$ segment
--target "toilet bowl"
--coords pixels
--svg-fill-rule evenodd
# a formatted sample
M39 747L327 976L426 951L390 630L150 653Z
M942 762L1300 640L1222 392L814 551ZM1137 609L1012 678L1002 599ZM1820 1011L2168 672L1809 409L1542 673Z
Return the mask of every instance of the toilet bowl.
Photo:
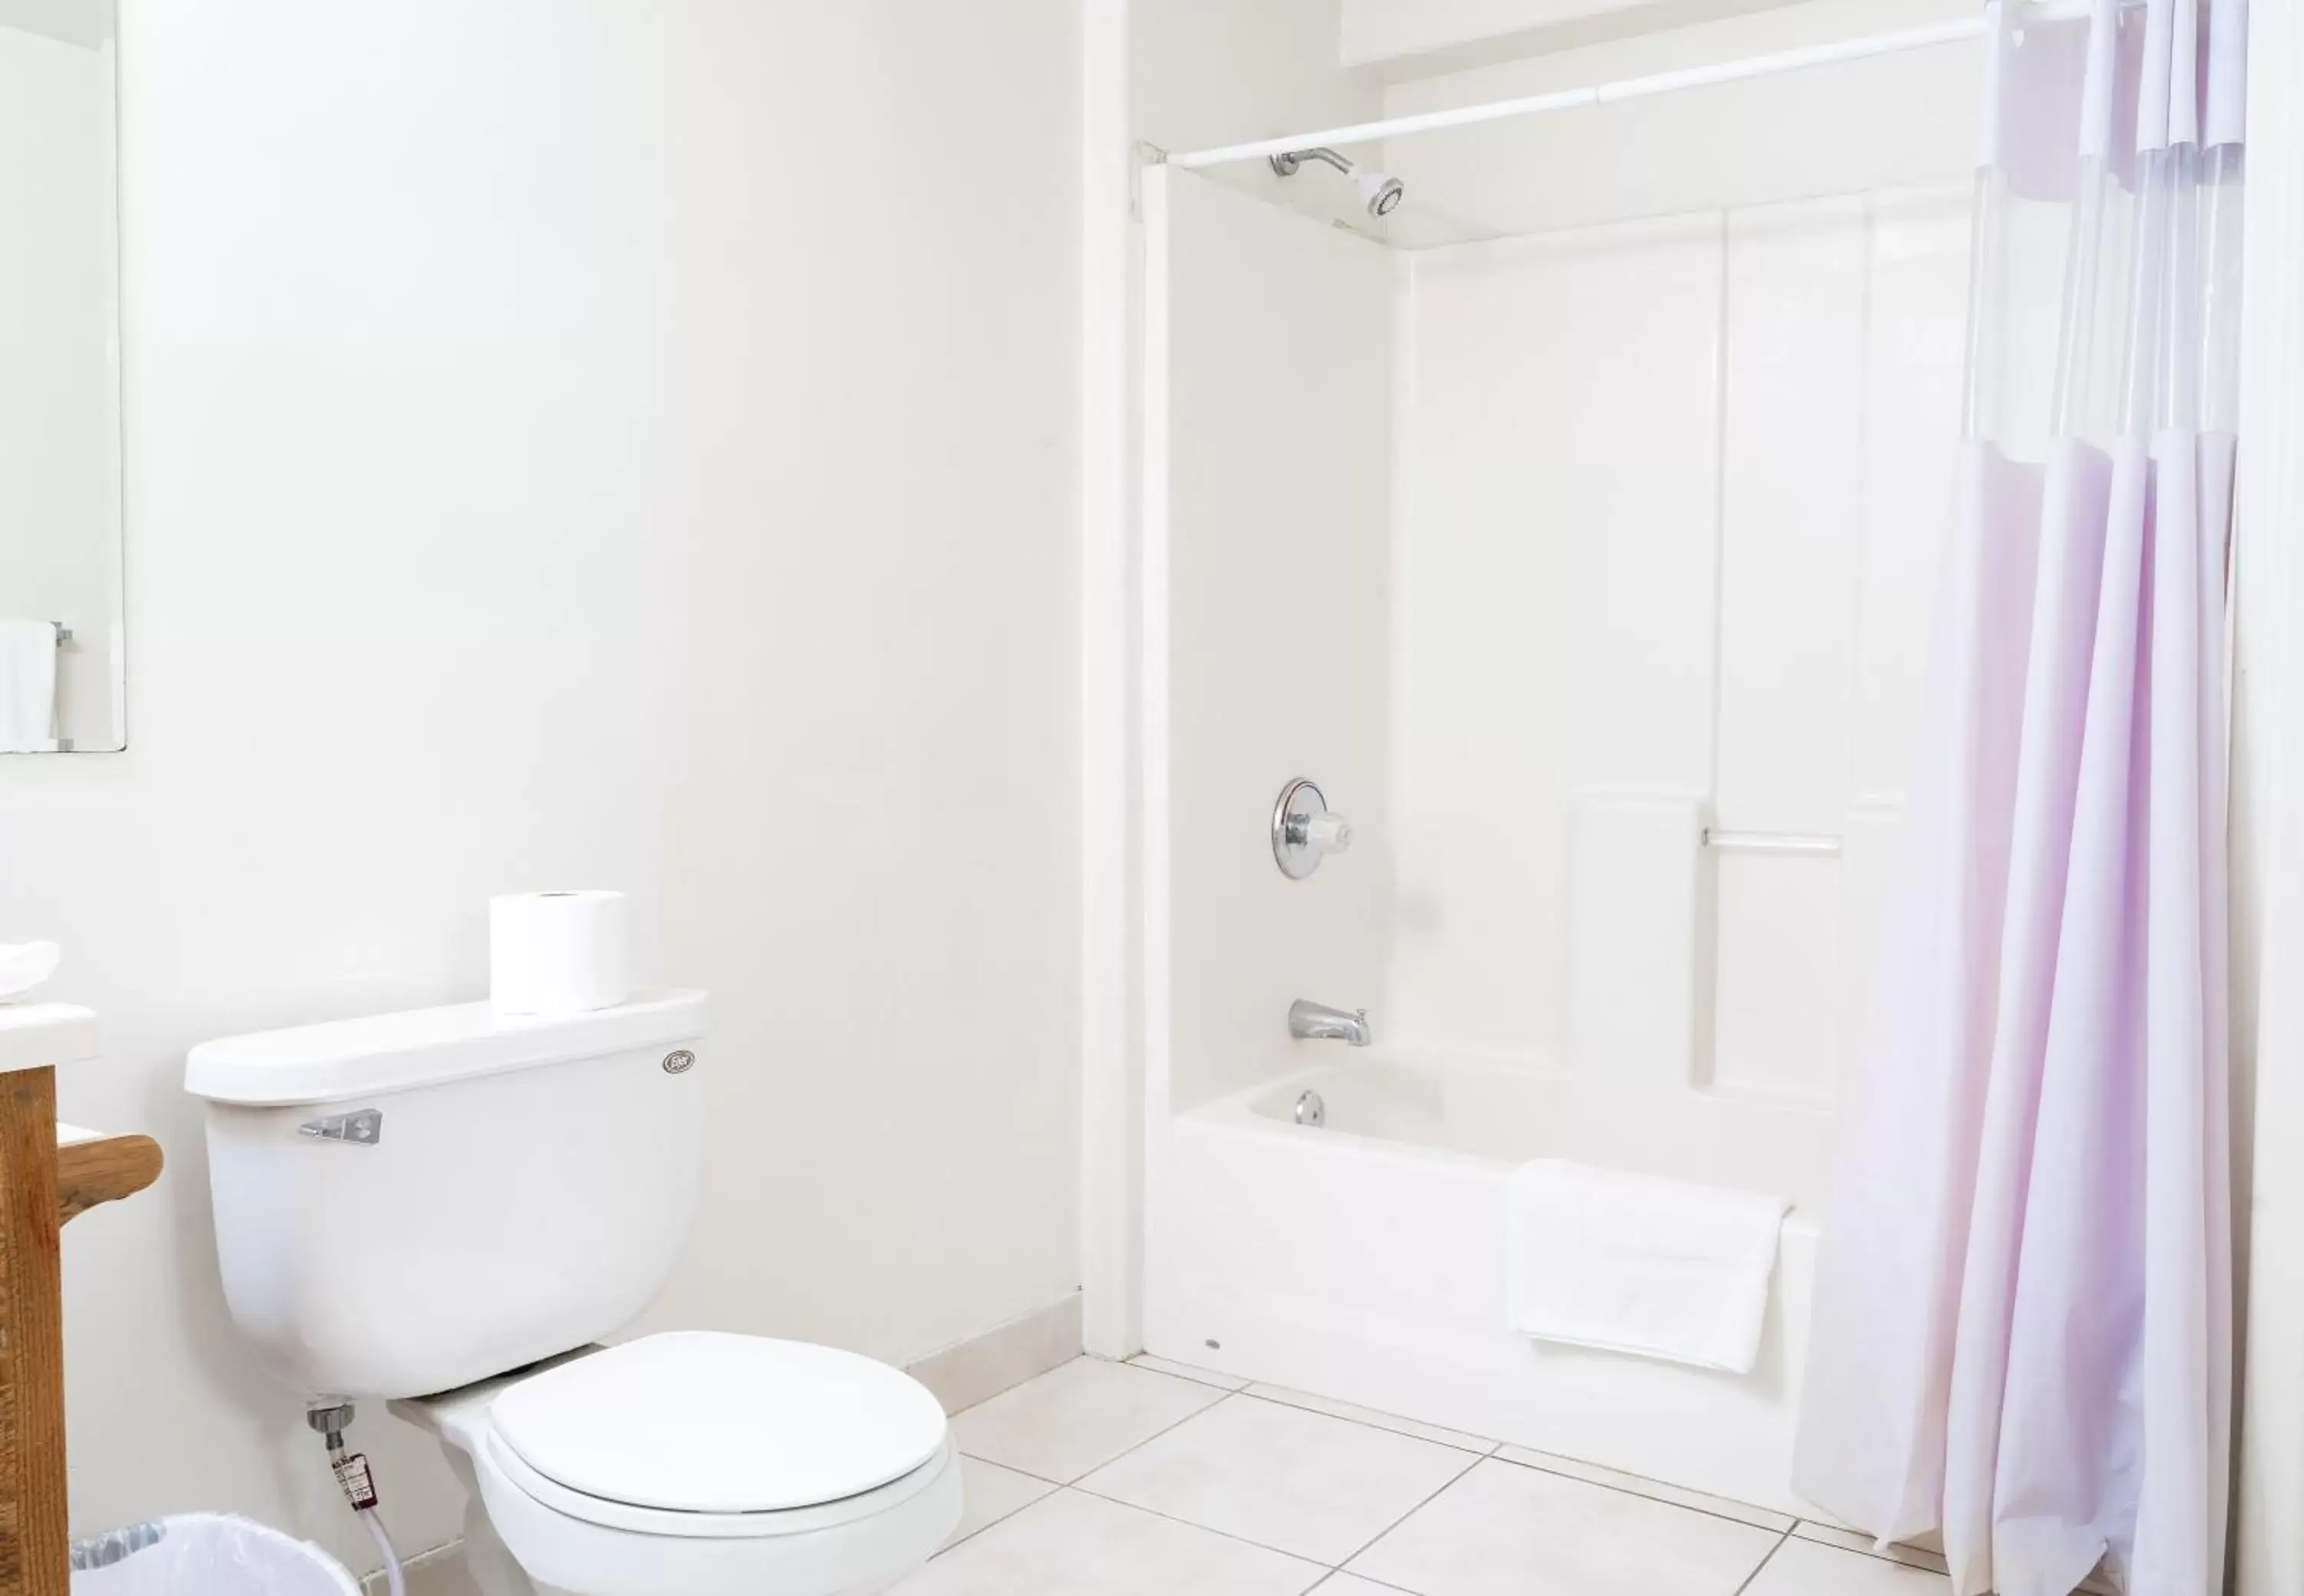
M468 1495L464 1556L482 1596L856 1596L884 1590L926 1560L956 1527L962 1507L958 1456L935 1398L902 1372L835 1349L751 1337L677 1331L557 1359L539 1368L434 1396L394 1401L393 1413L438 1435Z
M684 1330L600 1346L652 1301L684 1245L695 1212L704 1152L705 1083L715 1072L703 993L643 991L613 1008L545 1016L504 1015L483 1003L342 1021L200 1044L187 1058L186 1089L204 1099L219 1265L234 1325L275 1375L297 1393L388 1399L394 1413L437 1434L466 1492L465 1552L484 1596L846 1596L884 1589L928 1558L958 1524L961 1474L940 1405L902 1371L841 1350L745 1335Z

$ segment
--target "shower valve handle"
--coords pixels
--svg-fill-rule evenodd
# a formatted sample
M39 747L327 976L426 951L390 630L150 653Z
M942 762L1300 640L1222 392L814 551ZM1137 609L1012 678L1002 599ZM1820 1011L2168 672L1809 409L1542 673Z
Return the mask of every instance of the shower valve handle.
M1323 857L1349 849L1354 830L1348 817L1330 811L1320 787L1307 778L1296 778L1284 786L1271 817L1270 836L1275 858L1283 874L1292 879L1301 879L1315 871Z

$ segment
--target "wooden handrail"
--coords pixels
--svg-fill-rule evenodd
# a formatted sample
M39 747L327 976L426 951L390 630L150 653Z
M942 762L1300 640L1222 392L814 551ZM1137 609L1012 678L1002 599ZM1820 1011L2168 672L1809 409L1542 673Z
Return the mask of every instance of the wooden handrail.
M56 1150L58 1221L61 1226L98 1204L127 1197L155 1184L165 1163L160 1147L151 1137L139 1134L107 1135L58 1125Z
M64 1222L96 1205L150 1186L162 1168L161 1150L148 1136L105 1136L57 1125L54 1064L92 1057L96 1051L95 1015L67 1005L0 1005L0 1596L69 1596L70 1555L63 1371L60 1232Z
M53 1067L31 1067L0 1074L0 1596L69 1596L69 1541L64 1431L55 1076Z

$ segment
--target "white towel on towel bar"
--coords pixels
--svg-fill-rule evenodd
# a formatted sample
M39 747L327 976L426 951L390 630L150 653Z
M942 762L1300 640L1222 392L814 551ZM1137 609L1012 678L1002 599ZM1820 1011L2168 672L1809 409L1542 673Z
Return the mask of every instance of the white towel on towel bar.
M50 621L0 619L0 752L49 751L55 750L57 630Z
M1521 1165L1510 1184L1508 1297L1512 1329L1537 1339L1632 1354L1744 1373L1756 1363L1786 1200L1558 1160Z

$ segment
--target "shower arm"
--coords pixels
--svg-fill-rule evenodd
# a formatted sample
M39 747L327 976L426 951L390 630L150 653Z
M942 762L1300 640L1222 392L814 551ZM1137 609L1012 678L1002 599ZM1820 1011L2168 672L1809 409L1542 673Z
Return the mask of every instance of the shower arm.
M1270 165L1275 173L1283 177L1294 174L1305 160L1311 159L1326 163L1343 174L1351 175L1356 170L1355 164L1334 149L1324 146L1306 148L1270 156Z

